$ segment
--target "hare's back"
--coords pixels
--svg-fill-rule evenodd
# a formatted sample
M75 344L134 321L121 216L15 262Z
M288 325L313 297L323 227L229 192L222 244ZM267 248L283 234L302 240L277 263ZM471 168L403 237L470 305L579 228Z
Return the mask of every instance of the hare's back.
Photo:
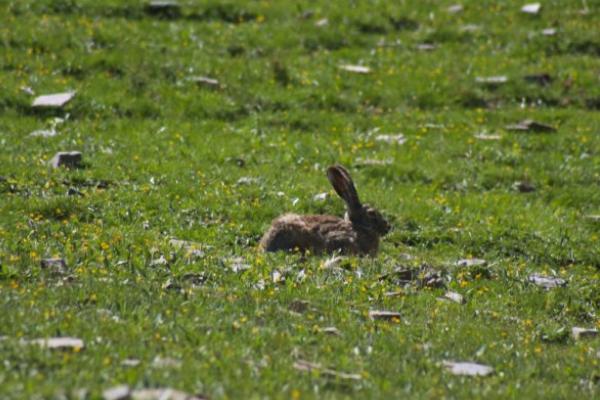
M323 215L308 215L286 214L274 220L271 226L261 240L260 245L265 251L292 250L297 249L302 251L309 250L316 253L327 252L350 245L355 242L355 236L350 223L338 217Z

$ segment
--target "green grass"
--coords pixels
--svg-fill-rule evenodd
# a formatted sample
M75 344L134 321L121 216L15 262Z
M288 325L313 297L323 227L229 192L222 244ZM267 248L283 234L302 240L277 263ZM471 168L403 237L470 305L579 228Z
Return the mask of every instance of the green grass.
M600 213L600 38L598 1L545 1L538 17L519 13L522 2L464 2L464 12L454 15L445 11L452 1L315 1L184 1L179 18L163 19L146 15L142 1L44 0L1 0L0 4L0 332L0 398L71 398L84 388L92 399L113 385L127 384L134 388L170 387L215 398L589 398L599 393L600 339L574 341L568 334L573 326L600 328L600 222L587 217ZM283 212L343 214L343 205L330 187L323 171L336 161L349 167L362 198L381 209L394 225L376 258L350 258L343 272L323 269L326 257L259 253L256 244L272 219ZM403 287L379 277L399 266L417 268L425 263L441 273L448 288ZM61 111L37 111L23 86L41 94L77 89L76 98ZM23 340L57 336L79 336L87 345L80 352L58 352L21 344ZM484 378L455 377L443 369L442 360L475 361L495 367L495 374ZM82 150L86 168L51 170L46 163L58 150ZM337 371L361 374L357 382L294 370L296 360L307 360ZM557 127L555 133L516 133L504 128L527 117ZM568 281L566 287L545 291L526 282L532 272L559 276ZM200 242L204 256L191 259L168 243L171 238ZM41 270L40 259L63 256L69 268L68 277ZM402 319L390 322L368 320L369 309L400 311ZM54 138L33 138L28 133L50 126L55 117L65 118ZM506 75L510 81L496 88L481 85L475 77ZM405 145L389 145L374 140L378 134L405 134ZM458 268L455 261L473 256L489 261L485 267ZM554 80L545 87L524 80L524 75L547 72ZM189 81L191 75L218 78L220 88L206 88ZM448 289L466 296L464 306L437 300ZM338 68L344 63L370 66L371 74L351 74ZM537 191L521 194L512 187L516 181L531 181ZM181 367L154 366L155 357L180 359ZM235 274L229 265L238 256L251 268ZM481 132L501 135L500 140L484 141L474 137ZM300 299L310 303L304 313L291 312ZM389 160L389 165L365 166L364 159ZM314 201L313 195L326 191L331 195L325 202ZM326 335L321 329L335 325L341 336ZM139 367L122 366L127 357L141 360ZM417 51L420 43L435 43L434 51ZM273 283L273 270L284 274L285 282ZM540 34L547 27L557 27L556 37ZM237 183L241 177L255 178L248 184ZM402 294L391 298L384 293L401 290ZM314 24L327 17L326 27ZM154 263L163 255L167 265ZM69 188L83 194L68 196Z

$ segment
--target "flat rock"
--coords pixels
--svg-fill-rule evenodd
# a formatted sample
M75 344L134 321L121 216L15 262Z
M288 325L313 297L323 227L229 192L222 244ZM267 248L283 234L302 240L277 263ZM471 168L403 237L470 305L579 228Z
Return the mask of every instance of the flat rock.
M465 9L464 8L462 4L455 4L450 6L446 9L448 13L452 14L456 14L461 12Z
M340 65L339 68L345 71L353 73L362 74L368 74L372 71L369 67L358 65Z
M61 108L71 101L75 95L74 91L70 92L66 92L46 95L39 96L35 98L32 104L32 107L41 108Z
M156 368L162 369L167 368L179 368L182 366L182 362L178 359L177 359L170 357L165 357L157 356L153 359L152 364L152 366Z
M46 338L29 340L24 342L26 344L31 344L38 345L43 348L52 349L65 350L70 349L79 351L85 347L84 341L78 338L68 337L55 337L53 338Z
M162 255L158 258L154 259L150 261L150 266L152 267L156 267L165 266L169 264L168 260L163 256L165 255Z
M61 258L50 258L46 259L42 259L40 263L41 268L57 274L63 274L67 272L67 268L66 261Z
M464 304L465 302L464 297L460 294L455 292L449 291L439 298L441 300L446 300L454 302L458 304Z
M571 331L571 335L574 340L577 340L589 338L594 338L598 336L599 335L599 331L598 329L594 329L578 327L573 327Z
M467 25L463 25L458 29L462 32L476 32L482 29L481 28L479 25L473 24L465 24Z
M402 134L397 134L393 135L387 134L382 134L375 137L375 141L382 142L390 144L396 144L401 145L405 143L406 141L406 137Z
M279 271L277 270L273 270L271 273L271 278L272 282L276 284L280 283L284 283L286 279L284 275Z
M341 332L337 328L332 326L333 327L326 327L321 329L321 333L322 332L329 335L336 336L341 336Z
M486 77L476 77L475 81L478 83L488 85L499 85L504 84L508 82L508 77L504 76L490 76Z
M505 129L512 131L535 132L554 132L557 130L552 126L542 123L529 119L527 119L522 121L515 124L507 125Z
M502 138L502 136L498 134L490 134L480 133L473 136L475 137L475 138L480 140L489 141L494 141L501 140Z
M323 269L333 269L338 268L342 265L341 264L349 260L348 257L342 256L333 256L330 258L326 259L322 266Z
M242 272L250 269L251 265L246 263L244 259L241 257L235 257L230 259L228 263L231 270L236 273Z
M397 312L392 311L380 310L370 310L368 314L370 319L375 320L385 320L387 321L398 320L401 318L401 314Z
M542 30L542 35L547 36L555 36L557 33L557 29L553 28L547 28Z
M53 128L49 129L42 129L33 131L28 135L31 137L44 137L44 138L57 136L58 132Z
M521 9L521 13L522 12L527 14L536 15L540 12L541 8L541 4L539 3L532 3L524 5Z
M492 374L494 370L492 367L485 365L476 363L468 362L463 362L443 361L443 366L450 371L453 375L476 376L486 376Z
M127 367L135 367L140 365L141 363L140 359L128 358L121 362L121 365Z
M203 396L199 395L192 395L182 391L170 388L154 388L150 389L141 389L133 391L131 397L134 400L206 400L207 398Z
M388 166L393 164L393 160L392 159L388 159L380 160L382 159L362 158L357 158L356 162L354 164L355 167L359 167L382 166Z
M527 181L518 181L513 184L513 189L522 193L528 193L536 191L536 187L531 183Z
M483 259L475 258L470 258L468 259L463 259L456 261L456 265L460 267L467 267L482 266L487 264L487 261Z
M128 385L120 385L104 390L101 397L105 400L126 400L131 398L131 391Z
M188 77L188 81L195 83L199 86L210 88L217 88L221 87L219 81L213 78L202 76L191 76L193 77Z
M420 43L422 44L417 44L416 49L420 51L432 51L436 49L437 47L436 45L429 43Z
M329 196L330 195L326 192L322 192L324 193L320 193L313 196L313 201L321 202L327 200L327 199Z
M260 181L258 178L252 177L242 177L237 180L236 185L246 185L255 184L259 182Z
M533 274L528 277L528 281L536 285L545 289L549 289L566 286L567 282L563 279L539 274Z
M324 27L328 25L329 24L329 20L327 18L324 18L320 19L315 22L315 26L318 27Z
M405 286L411 284L413 284L419 287L424 287L437 288L445 286L445 282L441 272L426 264L425 264L417 268L409 268L401 266L395 268L390 272L385 273L379 276L379 280L387 280L397 285L401 285Z
M192 259L202 258L205 254L201 247L203 247L201 243L191 241L176 239L170 239L169 243L175 250L183 252L187 258L194 258Z
M63 151L55 154L51 160L49 161L49 165L55 168L63 167L70 168L77 168L81 167L82 159L82 153L78 151Z

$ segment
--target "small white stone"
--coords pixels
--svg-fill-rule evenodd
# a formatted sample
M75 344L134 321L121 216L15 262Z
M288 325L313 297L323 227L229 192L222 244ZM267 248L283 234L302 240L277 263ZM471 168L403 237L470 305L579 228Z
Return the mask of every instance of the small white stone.
M334 256L324 261L322 268L325 269L331 269L339 267L340 264L347 259L347 257L341 256Z
M474 135L475 138L480 140L491 141L499 140L503 137L501 135L495 134L489 134L482 133Z
M443 365L454 375L477 376L486 376L491 374L494 370L492 367L480 364L469 362L461 362L443 361Z
M273 270L271 274L273 284L274 283L280 283L285 281L285 277L282 274L282 273L277 270Z
M476 77L476 82L479 83L492 85L496 85L503 84L508 82L508 77L504 76L490 76L486 77Z
M341 336L341 332L335 327L331 326L333 327L326 327L322 329L322 332L330 335L337 336Z
M156 368L179 368L182 366L182 362L180 360L169 357L165 357L157 356L153 359L152 364L152 366Z
M573 327L571 333L571 335L574 340L578 340L588 338L592 338L597 337L599 333L598 329L593 329L577 327Z
M153 267L162 266L166 266L168 263L167 259L163 256L165 255L161 255L158 259L155 259L150 262L150 266Z
M129 386L125 385L121 385L104 390L101 397L105 400L123 400L130 399L131 393Z
M53 337L55 338L41 339L35 339L28 341L24 341L25 344L34 344L44 348L53 349L72 349L79 350L85 347L83 340L78 338L68 337Z
M314 201L325 201L328 197L329 196L327 192L323 192L323 193L316 194L313 198Z
M329 24L329 20L327 18L324 18L320 19L315 22L315 26L318 27L323 27L328 25Z
M122 366L131 367L135 367L141 364L141 360L129 358L124 360L121 363Z
M371 70L369 67L358 65L342 65L338 67L345 71L354 73L363 74L367 74L371 72Z
M530 3L532 4L527 4L522 7L521 10L523 13L535 15L536 14L538 14L541 8L541 4L539 3Z
M233 272L237 273L245 271L251 268L252 267L248 264L244 262L246 261L241 257L235 257L231 259L230 258L229 263L230 268Z
M464 9L464 7L460 4L456 4L448 7L447 10L448 13L455 14L463 11Z
M201 86L209 87L214 88L218 88L220 85L219 81L215 79L209 77L201 76L194 76L186 78L189 81L195 83Z
M377 135L375 138L376 141L391 144L396 144L401 145L405 143L406 141L406 137L402 134L391 135L387 134L383 134L381 135Z
M368 314L371 319L376 320L390 320L399 319L401 318L401 314L397 312L392 311L380 310L370 310Z
M259 179L258 178L250 177L240 177L236 183L238 185L248 185L258 183Z
M464 304L465 301L463 296L461 294L454 292L449 291L445 293L443 297L440 299L449 300L459 304Z
M57 135L59 133L53 128L49 129L43 129L32 131L29 135L29 136L34 137L52 137Z
M488 262L485 259L471 258L469 259L462 259L458 261L457 261L456 265L460 267L465 267L482 266L484 265Z
M532 283L545 289L550 289L565 286L567 282L564 279L541 275L539 274L533 274L528 277L528 281Z
M74 91L68 92L52 94L48 95L43 95L35 98L32 104L33 107L61 108L71 100L75 96L75 92Z

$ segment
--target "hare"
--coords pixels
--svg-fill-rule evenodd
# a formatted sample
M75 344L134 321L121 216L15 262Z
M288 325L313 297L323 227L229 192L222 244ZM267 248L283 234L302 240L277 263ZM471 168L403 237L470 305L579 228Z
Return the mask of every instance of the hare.
M340 165L328 167L327 176L334 189L346 204L347 212L344 218L326 215L307 215L285 214L275 219L271 226L261 239L260 246L264 251L271 252L281 250L292 250L309 251L313 253L332 253L338 251L345 254L368 255L375 255L378 250L380 237L388 233L390 229L390 225L378 210L360 202L356 189L348 171Z

